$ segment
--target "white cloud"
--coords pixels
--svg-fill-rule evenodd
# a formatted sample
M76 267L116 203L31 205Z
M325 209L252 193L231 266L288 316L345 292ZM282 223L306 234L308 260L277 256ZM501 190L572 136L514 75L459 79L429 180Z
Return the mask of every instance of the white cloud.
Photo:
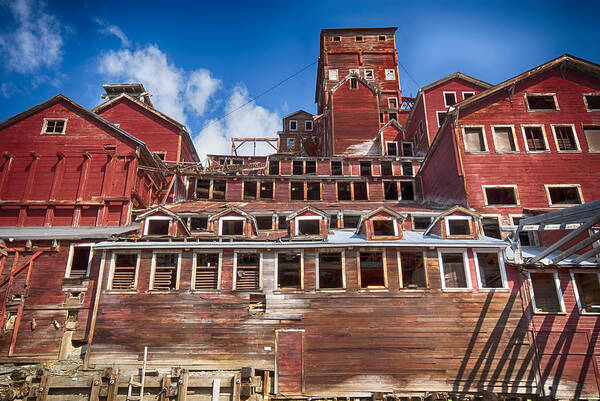
M186 99L193 111L199 115L203 115L206 109L207 104L210 98L217 90L222 85L220 81L212 77L210 71L203 69L199 69L192 72L189 76L186 87L185 92Z
M125 34L119 27L115 25L111 25L97 18L96 19L96 23L101 27L99 32L103 34L112 35L116 37L120 40L123 47L130 47L130 42Z
M239 109L238 108L249 101L248 90L244 85L237 85L234 89L226 104L226 114L238 109L223 120L209 120L199 134L194 138L194 142L201 159L205 158L206 154L229 154L231 150L231 137L275 137L281 125L281 118L276 112L272 112L252 102ZM267 151L271 153L275 150L264 145L257 149L257 154ZM252 144L240 149L241 154L252 154Z
M55 70L61 62L63 53L62 49L63 43L62 33L63 29L58 19L54 16L44 12L44 4L35 0L14 0L16 1L3 3L8 6L14 20L14 25L11 25L11 31L0 35L0 53L4 59L4 65L6 69L25 74L33 73L44 66Z

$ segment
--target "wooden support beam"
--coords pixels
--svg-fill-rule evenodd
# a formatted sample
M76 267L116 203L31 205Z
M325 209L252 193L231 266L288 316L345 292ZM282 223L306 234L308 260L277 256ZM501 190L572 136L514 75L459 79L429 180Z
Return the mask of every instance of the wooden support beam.
M99 397L101 385L102 381L100 376L96 374L96 375L93 376L91 385L90 396L89 400L92 401L99 401Z
M168 392L170 384L170 380L168 379L166 374L162 375L161 383L161 387L159 395L157 398L160 401L168 401Z
M232 380L232 385L233 389L232 394L232 401L240 401L240 397L241 377L241 373L237 372L234 376Z
M188 378L188 372L184 371L181 375L178 380L178 390L177 401L186 401L187 396Z
M581 263L591 257L600 253L600 247L593 247L591 250L583 254L574 260L574 263L578 263L577 264Z
M212 393L212 401L219 401L220 393L220 379L215 379L213 380Z
M599 231L583 241L578 243L572 247L560 253L560 254L551 260L552 264L556 264L581 249L582 249L596 241L600 240L600 231Z
M42 377L38 389L37 387L36 401L46 401L49 393L50 377L47 375L45 373Z
M263 374L263 400L268 401L269 397L270 387L270 372L266 369Z
M112 375L111 373L108 383L108 388L107 401L116 401L117 399L118 392L119 374L117 373L113 373Z

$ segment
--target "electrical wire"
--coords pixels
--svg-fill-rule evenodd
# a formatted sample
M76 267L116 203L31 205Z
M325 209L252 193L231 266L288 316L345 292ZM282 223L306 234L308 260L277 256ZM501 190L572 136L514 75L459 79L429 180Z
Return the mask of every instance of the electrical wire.
M398 64L399 64L406 73L408 76L413 82L417 87L418 88L422 87L421 86L412 76L404 66L404 65L399 62Z

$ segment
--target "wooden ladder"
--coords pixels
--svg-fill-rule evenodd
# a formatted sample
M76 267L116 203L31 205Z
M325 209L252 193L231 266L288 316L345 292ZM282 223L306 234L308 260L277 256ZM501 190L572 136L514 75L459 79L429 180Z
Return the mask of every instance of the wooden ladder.
M141 382L134 382L134 375L131 374L128 386L128 391L126 401L143 401L144 393L144 386L146 369L147 359L147 347L144 347L144 355L141 376ZM132 395L133 390L134 386L140 388L139 396Z

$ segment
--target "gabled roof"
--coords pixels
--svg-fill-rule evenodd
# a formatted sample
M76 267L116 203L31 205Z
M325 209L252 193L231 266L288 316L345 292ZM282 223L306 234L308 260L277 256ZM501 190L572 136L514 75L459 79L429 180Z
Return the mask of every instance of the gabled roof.
M301 109L294 112L283 117L283 119L285 119L300 113L306 114L312 117L313 115L313 114Z
M460 72L455 72L429 84L424 86L425 87L420 88L421 91L425 91L440 85L450 80L455 79L461 79L472 83L486 89L492 87L492 85L488 83L467 75Z
M144 219L149 216L156 214L163 214L168 216L180 223L184 228L187 234L191 236L191 231L187 225L180 216L168 209L161 205L156 205L158 206L153 207L142 214L138 215L135 221L140 221Z
M339 82L329 90L330 95L331 94L341 87L348 79L352 78L356 78L366 86L374 93L378 96L380 94L380 90L364 78L358 74L354 72L353 72L351 73L350 73L346 76Z
M436 224L442 220L447 216L453 213L458 211L475 218L481 218L481 215L478 213L461 206L456 205L437 216L424 233L424 235L428 235L432 229Z
M177 128L190 148L195 159L199 162L200 160L186 127L182 124L145 103L133 97L126 93L123 93L95 107L91 111L97 114L123 100L129 100L140 107L164 120Z
M391 216L402 221L404 220L404 216L401 214L385 206L380 207L366 214L362 215L355 231L358 234L360 231L361 227L364 223L368 219L377 214L382 212L386 213Z
M294 219L295 217L300 215L308 211L312 212L323 217L327 218L329 216L325 212L319 209L312 206L305 206L305 207L289 215L286 219L287 221Z
M497 85L492 87L454 105L454 110L465 108L500 91L511 87L525 80L539 75L549 70L557 67L564 68L574 68L585 72L594 74L600 78L600 65L568 54L565 54L561 56L507 80Z
M220 212L211 216L207 221L212 221L216 220L225 215L232 212L240 215L246 218L250 221L254 228L256 233L258 233L258 226L256 220L254 216L235 206L229 206Z

